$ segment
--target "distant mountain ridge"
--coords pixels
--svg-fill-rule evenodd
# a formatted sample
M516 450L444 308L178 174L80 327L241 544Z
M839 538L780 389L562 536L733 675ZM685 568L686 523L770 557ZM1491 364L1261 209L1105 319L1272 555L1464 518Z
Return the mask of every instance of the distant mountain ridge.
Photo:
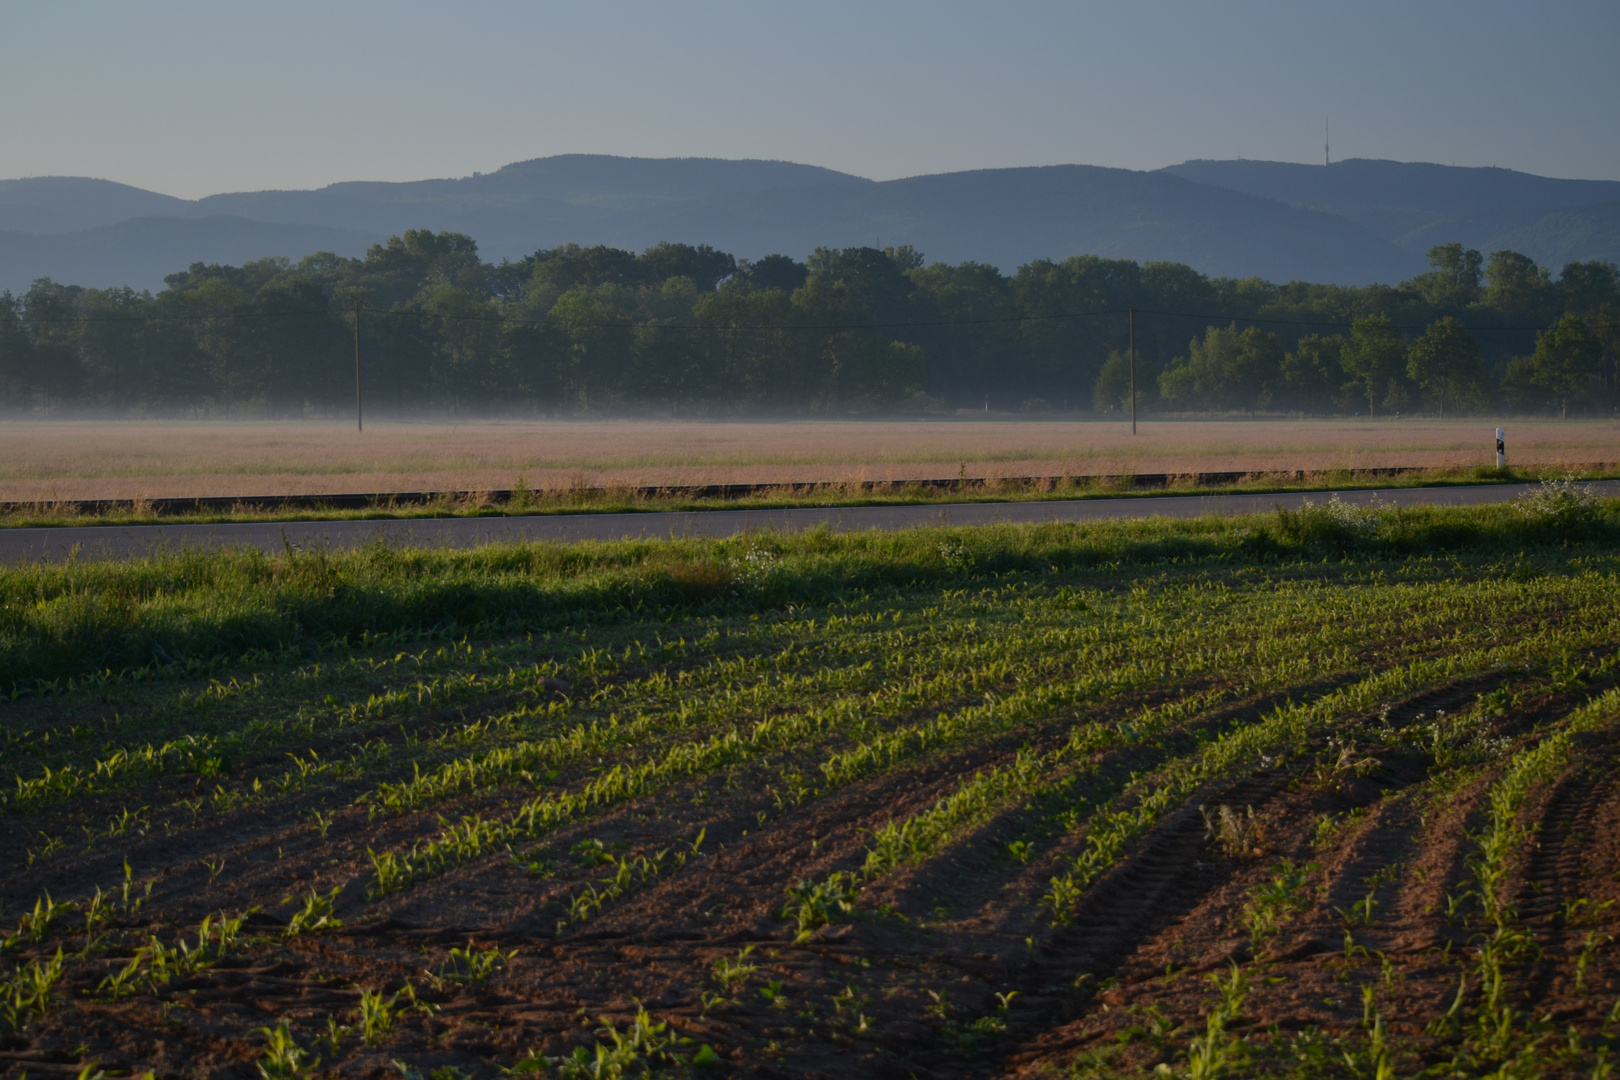
M1610 222L1613 211L1601 208L1620 201L1620 182L1548 178L1496 167L1462 167L1368 159L1349 159L1326 166L1257 161L1189 161L1163 170L1185 178L1339 216L1362 225L1401 248L1420 254L1434 244L1460 242L1485 252L1507 248L1529 255L1556 272L1567 260L1620 257Z
M1399 281L1423 270L1429 244L1459 239L1485 250L1511 246L1556 269L1569 259L1620 256L1620 182L1554 180L1506 170L1353 160L1326 167L1282 163L1192 161L1151 173L1077 165L979 170L879 182L824 168L780 161L563 155L520 162L470 177L406 182L344 182L313 190L241 192L184 200L108 181L63 176L0 181L0 289L23 290L39 275L86 285L161 289L163 277L195 261L238 262L276 254L296 259L317 249L359 256L369 244L414 227L472 234L486 259L514 258L567 241L640 249L662 240L706 243L751 259L778 251L801 259L815 246L910 243L936 261L987 261L1009 272L1029 260L1082 254L1185 262L1208 274L1356 284Z
M837 246L912 244L932 260L986 262L1010 272L1032 259L1094 254L1108 257L1185 262L1209 273L1290 279L1366 281L1408 276L1423 266L1364 229L1341 219L1170 176L1078 164L945 173L856 186L751 192L705 200L628 221L616 237L625 246L637 246L663 231L706 238L715 245L747 252L751 238L768 231L780 249L800 257L818 244Z
M195 204L181 199L110 181L78 177L37 177L0 181L0 231L45 235L77 232L141 217L177 217L189 215Z

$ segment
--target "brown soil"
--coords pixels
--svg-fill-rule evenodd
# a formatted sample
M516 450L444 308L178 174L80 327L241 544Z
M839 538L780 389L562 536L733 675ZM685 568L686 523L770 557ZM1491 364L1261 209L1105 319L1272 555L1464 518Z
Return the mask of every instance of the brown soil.
M720 1058L713 1075L821 1077L1029 1076L1092 1065L1108 1076L1174 1063L1203 1025L1214 991L1207 977L1243 965L1252 986L1233 1033L1248 1035L1257 1055L1312 1030L1352 1041L1362 1037L1364 986L1399 1047L1402 1076L1454 1053L1457 1036L1428 1026L1448 1009L1479 925L1476 905L1447 906L1468 887L1466 856L1495 763L1486 761L1439 796L1427 785L1433 762L1410 746L1367 737L1343 760L1334 751L1215 785L1170 814L1091 888L1068 924L1054 928L1035 903L1054 872L1085 846L1084 830L1038 835L1033 858L1019 862L1006 847L1041 818L1040 806L1012 805L957 844L869 886L854 912L799 945L781 912L789 886L860 866L874 830L929 806L975 770L1008 762L1025 741L1049 747L1077 720L1067 716L1041 729L937 756L798 806L776 804L763 763L632 802L516 851L525 862L554 862L548 874L521 869L504 850L371 904L363 899L372 875L367 849L405 846L465 812L499 813L510 790L403 817L370 821L362 807L339 811L323 839L296 805L189 821L166 787L123 802L156 806L146 830L8 874L0 887L9 920L47 888L57 897L116 887L123 862L161 866L145 906L113 923L113 946L70 964L52 1011L0 1042L0 1077L77 1075L85 1063L168 1076L256 1076L266 1029L285 1019L306 1046L332 1022L353 1025L362 991L416 986L424 1009L405 1013L374 1048L344 1040L342 1076L400 1076L395 1059L427 1074L492 1076L530 1050L553 1056L596 1045L601 1025L627 1026L640 1008ZM1513 1004L1591 1036L1620 986L1613 950L1597 948L1577 989L1574 970L1588 933L1620 935L1620 855L1620 790L1608 741L1588 738L1576 763L1533 807L1541 843L1525 855L1515 901L1542 954L1513 971ZM123 966L147 929L168 940L209 913L252 908L246 926L255 942L212 967L116 1002L94 994L97 983ZM559 928L570 898L598 876L569 853L583 839L646 855L692 840L704 830L702 850L582 925ZM1283 860L1309 868L1304 905L1259 949L1242 920L1251 890L1275 877ZM339 931L281 939L294 895L341 886ZM468 945L514 953L503 969L479 984L432 986L425 974ZM1251 847L1230 855L1208 835L1199 806L1251 808L1259 825ZM1534 738L1533 721L1563 714L1581 697L1545 692L1499 720L1496 733L1514 747ZM1471 703L1492 680L1437 688L1389 708L1392 723ZM758 966L745 985L725 992L711 972L723 957ZM4 851L13 858L52 816L9 822ZM1210 730L1253 719L1276 703L1259 700L1204 718ZM1145 750L1126 750L1104 764L1122 769L1152 766ZM1344 913L1371 896L1371 917L1347 929ZM1339 814L1346 823L1319 844L1322 815ZM84 942L71 930L59 939L70 951ZM24 952L46 958L56 939ZM779 984L779 1006L760 994Z

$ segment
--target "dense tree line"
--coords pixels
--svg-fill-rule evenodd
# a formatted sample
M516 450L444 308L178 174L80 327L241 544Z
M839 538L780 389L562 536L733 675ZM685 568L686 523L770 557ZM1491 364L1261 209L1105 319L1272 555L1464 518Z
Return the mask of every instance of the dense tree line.
M484 262L469 236L416 230L373 247L362 260L317 253L295 264L279 257L233 266L194 264L157 293L85 288L40 279L23 297L0 293L0 409L159 415L328 415L352 408L357 322L368 409L397 414L849 414L977 408L1119 412L1127 403L1132 308L1138 408L1148 412L1333 414L1506 409L1607 415L1616 405L1620 279L1612 262L1570 263L1557 278L1517 252L1478 253L1453 243L1430 251L1432 271L1397 286L1352 287L1208 277L1180 264L1082 257L1029 263L1010 276L985 263L929 264L910 247L819 249L804 263L776 254L751 263L705 246L663 243L640 253L570 244L497 265Z

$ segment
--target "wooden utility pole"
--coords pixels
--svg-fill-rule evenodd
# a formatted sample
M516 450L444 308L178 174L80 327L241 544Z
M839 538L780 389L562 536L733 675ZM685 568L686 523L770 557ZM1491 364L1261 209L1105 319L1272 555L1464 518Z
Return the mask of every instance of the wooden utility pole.
M1136 357L1134 327L1134 305L1129 310L1129 369L1130 385L1129 389L1130 399L1131 425L1133 437L1137 434L1136 402L1137 401L1135 376L1136 372L1135 361Z
M355 364L355 396L357 431L363 432L361 385L360 334L360 317L361 305L357 300L354 311L354 342Z

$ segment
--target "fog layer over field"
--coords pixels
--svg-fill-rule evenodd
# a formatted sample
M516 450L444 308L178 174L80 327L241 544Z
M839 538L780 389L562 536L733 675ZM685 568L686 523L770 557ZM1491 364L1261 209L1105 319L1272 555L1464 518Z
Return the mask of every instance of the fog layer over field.
M1044 421L742 422L592 421L368 424L363 433L335 424L34 422L0 425L0 499L13 500L509 489L521 482L536 490L664 484L850 482L903 479L1105 475L1212 471L1327 470L1398 466L1457 468L1494 464L1494 420L1379 420L1295 422L1143 422L1134 438L1125 423ZM1620 456L1620 424L1610 421L1522 420L1508 424L1509 463L1520 466L1609 462Z

